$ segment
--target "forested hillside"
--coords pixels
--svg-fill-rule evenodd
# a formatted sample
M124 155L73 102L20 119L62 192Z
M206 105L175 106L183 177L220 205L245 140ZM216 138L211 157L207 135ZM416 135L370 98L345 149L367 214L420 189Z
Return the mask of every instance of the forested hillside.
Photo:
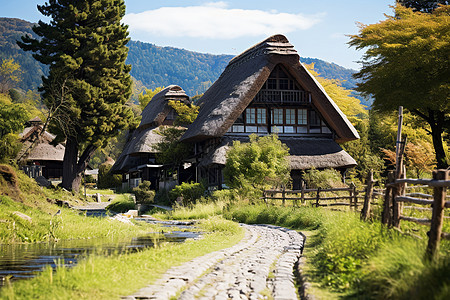
M32 23L22 20L14 18L0 18L0 60L12 58L18 63L19 63L23 72L22 79L18 86L24 90L35 89L41 84L41 77L47 69L47 67L39 63L33 58L31 53L25 52L21 49L19 47L16 42L22 36L28 34L35 35L31 29L33 25Z
M229 55L217 55L201 53L170 47L161 47L148 43L137 41L130 41L127 63L132 65L131 75L145 87L152 88L174 84L180 85L191 96L202 93L217 79L233 56ZM46 67L36 62L30 53L22 51L15 42L24 34L30 34L35 36L31 29L33 24L24 20L8 18L0 18L0 60L12 57L21 67L23 71L23 79L20 86L23 90L34 89L40 84L42 75L46 71ZM355 87L355 80L351 77L355 71L315 58L301 58L302 62L308 64L314 63L315 69L322 77L341 80L344 87L350 89Z

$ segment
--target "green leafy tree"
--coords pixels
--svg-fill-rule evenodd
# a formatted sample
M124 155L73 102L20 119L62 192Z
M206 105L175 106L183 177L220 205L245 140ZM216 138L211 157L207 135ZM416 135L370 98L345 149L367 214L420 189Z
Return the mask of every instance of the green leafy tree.
M443 135L448 133L450 120L449 81L450 75L449 71L450 35L449 25L450 5L442 6L434 10L431 14L415 12L398 4L395 9L396 16L390 16L385 20L376 24L368 25L362 25L359 34L351 36L350 45L360 49L367 49L361 70L354 75L362 81L356 89L366 95L373 95L375 99L373 105L374 109L381 111L395 111L400 105L425 120L430 126L434 149L438 168L448 168L448 163L443 144Z
M176 119L175 120L175 125L188 125L192 123L196 118L198 114L199 110L199 106L198 106L191 104L186 104L181 101L169 100L169 106L170 106L176 111L177 115Z
M22 72L19 64L14 61L14 59L10 58L12 59L4 59L0 65L0 93L6 93L18 83L21 79Z
M23 130L25 122L29 119L29 114L26 108L23 104L18 104L12 103L8 95L0 93L0 163L9 163L16 157L22 146L19 140L17 133Z
M190 153L192 148L192 146L188 144L179 142L179 140L186 130L186 128L181 126L185 126L190 124L194 121L198 114L199 107L191 104L186 104L180 101L169 100L169 104L176 112L177 116L174 122L174 126L162 126L158 129L157 133L163 137L162 141L153 146L158 152L156 156L158 162L165 164L171 164L178 167Z
M121 175L116 174L112 174L110 171L112 165L104 163L99 166L98 182L97 184L98 188L102 189L111 188L116 188L121 186Z
M23 130L25 122L28 120L30 116L25 106L21 104L10 103L9 97L5 96L0 101L0 138L10 133L18 133Z
M287 185L290 181L290 169L288 160L289 150L286 145L279 140L277 135L273 134L261 137L251 134L249 143L242 143L239 141L234 141L232 146L227 153L227 159L224 170L224 176L226 184L231 188L240 189L245 194L259 194L266 188L273 186Z
M189 154L192 148L189 144L185 143L181 143L179 140L186 130L185 128L181 127L165 126L161 126L156 132L163 137L162 141L154 145L153 148L157 151L156 158L157 161L162 164L171 164L178 167Z
M138 96L139 106L142 109L140 110L144 110L144 109L154 96L162 90L165 88L163 87L158 87L153 90L151 89L145 89L145 94L143 90Z
M22 37L22 42L18 42L19 46L26 51L33 51L35 59L50 67L49 75L43 78L43 100L49 111L51 130L61 140L66 139L65 155L63 165L63 187L70 190L78 191L81 181L81 176L90 158L96 149L105 145L110 138L117 135L119 131L134 124L132 110L125 105L131 93L131 78L129 74L131 67L125 64L128 51L126 45L129 40L127 27L120 22L125 13L125 5L123 0L92 0L78 1L61 0L48 2L43 5L38 5L38 9L44 16L52 18L49 24L41 21L33 29L40 39L34 39L28 36Z
M370 170L374 171L376 178L380 174L383 168L383 160L379 156L379 150L373 151L371 147L369 131L369 122L368 118L363 120L359 120L354 124L360 136L360 139L348 142L342 145L345 151L346 151L357 161L357 166L353 168L348 170L347 174L350 179L357 182L360 180L364 181L367 175Z

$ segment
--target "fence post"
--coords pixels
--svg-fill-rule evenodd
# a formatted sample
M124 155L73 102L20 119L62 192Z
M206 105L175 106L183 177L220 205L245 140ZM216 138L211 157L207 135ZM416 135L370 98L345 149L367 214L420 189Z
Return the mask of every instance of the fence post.
M355 186L354 182L352 182L350 183L349 196L349 206L351 211L352 206L354 206L354 198L356 186Z
M362 210L361 213L361 219L365 221L369 220L370 214L370 202L372 198L373 194L374 179L373 178L373 172L374 171L370 170L367 179L367 185L365 191L364 205Z
M285 188L283 185L282 194L282 204L284 208L285 205Z
M319 207L320 193L321 188L319 187L317 188L316 203L316 207Z
M393 171L389 171L388 176L388 178L386 184L385 194L383 207L382 218L382 223L386 225L391 225L391 198L392 200L391 194L392 190L392 186L391 186L395 179L394 180L394 175Z
M446 187L434 187L434 200L432 210L432 217L429 235L429 238L425 256L426 256L426 259L433 260L437 258L438 254L442 230L444 210L445 205L446 193ZM434 170L433 173L433 180L449 180L449 170Z
M400 218L402 210L402 204L396 200L396 197L405 194L405 190L406 184L404 183L398 183L400 184L395 184L395 186L392 191L393 217L392 215L393 222L392 220L392 225L398 228L400 228ZM405 172L403 172L397 177L400 178L406 178L406 169L402 168Z
M301 189L301 203L302 205L305 204L305 198L304 200L305 195L305 191L304 193L305 187L305 185L302 180Z

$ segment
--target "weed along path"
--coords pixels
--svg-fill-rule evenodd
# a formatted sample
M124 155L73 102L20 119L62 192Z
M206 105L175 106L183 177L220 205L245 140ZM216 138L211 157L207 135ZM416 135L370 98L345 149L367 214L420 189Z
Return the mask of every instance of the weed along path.
M271 225L242 225L246 230L245 238L234 246L196 258L182 265L170 269L154 284L143 288L134 294L121 298L126 300L145 299L170 299L174 297L184 300L191 299L214 299L218 300L235 299L298 299L293 272L294 267L301 255L304 241L302 235L293 230Z

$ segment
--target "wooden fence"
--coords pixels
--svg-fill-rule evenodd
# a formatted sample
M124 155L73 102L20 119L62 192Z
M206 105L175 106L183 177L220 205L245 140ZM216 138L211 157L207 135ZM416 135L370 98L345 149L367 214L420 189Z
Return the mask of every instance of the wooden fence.
M358 195L363 191L358 191L353 183L347 188L332 188L324 189L320 188L314 189L308 189L303 186L301 190L265 190L262 197L267 204L269 200L282 200L282 204L285 205L286 201L293 201L293 206L298 206L300 204L304 205L308 203L313 206L323 206L327 207L334 206L348 206L356 210L362 203L357 200L364 198ZM335 194L330 196L329 193L340 193L339 195ZM348 193L348 195L340 195L344 193Z
M363 191L358 191L353 183L349 188L313 189L307 189L303 187L299 190L268 190L264 191L263 198L266 203L270 200L282 200L282 204L285 205L286 201L293 201L293 206L304 205L321 206L325 207L336 206L347 206L357 211L359 206L362 205L361 214L361 220L367 220L371 218L371 205L375 204L372 199L380 196L384 197L382 214L381 219L382 223L390 227L400 228L400 221L407 221L430 226L428 243L426 253L427 259L435 259L437 255L441 238L450 239L450 233L442 232L444 216L444 209L450 207L450 201L446 201L446 188L450 186L450 170L438 170L433 172L433 179L411 179L405 178L395 179L393 172L389 173L386 185L386 189L374 189L375 183L372 173L370 171L367 181L367 185ZM403 208L422 210L432 210L432 215L431 219L419 218L410 217L403 215ZM406 191L411 188L416 188L419 186L409 187L406 184L421 184L421 188L433 187L433 195L429 195L421 193L411 193L407 194ZM403 206L404 203L409 203L428 206L432 207ZM339 193L331 196L326 192ZM365 199L361 203L359 199ZM349 195L341 195L347 193Z

